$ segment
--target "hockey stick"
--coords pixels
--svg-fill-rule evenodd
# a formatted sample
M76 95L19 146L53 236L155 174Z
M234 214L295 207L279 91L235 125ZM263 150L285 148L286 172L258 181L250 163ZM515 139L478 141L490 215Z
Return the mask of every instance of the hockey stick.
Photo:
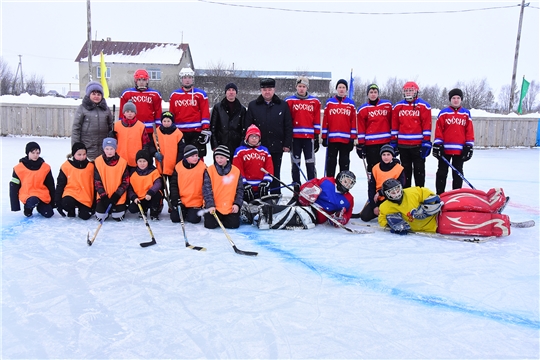
M458 235L450 235L435 233L416 231L411 231L411 234L421 236L433 238L464 242L479 243L485 242L496 239L496 236L481 237L477 237L469 238L461 237ZM358 226L369 227L375 229L379 231L388 231L391 230L387 227L383 228L379 226L375 226L368 224L364 224L353 222L350 223Z
M354 229L352 229L342 224L333 218L328 214L324 210L320 205L310 201L310 204L313 208L324 216L330 221L337 226L351 233L360 234L368 234L374 232L368 231L361 231ZM301 194L299 194L292 188L273 175L269 173L266 169L262 168L260 170L269 175L274 179L279 182L296 195L301 197Z
M305 174L301 168L300 163L294 162L294 156L291 151L291 160L298 168L300 172L305 180L305 181L309 181L308 180Z
M181 225L185 242L185 246L188 248L199 251L204 251L208 250L204 247L196 246L194 246L189 243L186 235L185 226L183 214L180 206L178 206L177 209L181 223Z
M368 195L369 193L370 174L367 170L367 164L365 158L362 158L366 175L368 186ZM360 212L355 214L354 212L351 216L351 218L360 218L362 210L369 204L370 200L369 197L364 206Z
M535 225L535 221L533 220L527 220L529 221L518 222L514 222L510 221L510 225L513 227L518 228L527 228L534 227Z
M91 240L90 237L90 232L88 232L87 237L87 242L88 246L91 246L95 240L99 231L103 224L107 216L99 220L99 224ZM109 204L105 212L106 215L108 215L112 207L112 204Z
M215 210L212 214L215 218L221 228L232 246L234 250L237 254L249 256L257 256L258 254L257 252L245 251L238 249L227 232L224 226L218 216Z
M440 157L446 162L448 166L452 168L461 179L465 181L472 189L476 189L464 176L461 172L456 169L449 161L448 159L447 159L443 156Z
M149 242L140 243L141 248L142 247L146 247L151 246L156 244L156 241L154 236L147 219L143 209L139 201L137 204L139 208L140 214L141 214L147 228L149 232L151 237L151 241Z

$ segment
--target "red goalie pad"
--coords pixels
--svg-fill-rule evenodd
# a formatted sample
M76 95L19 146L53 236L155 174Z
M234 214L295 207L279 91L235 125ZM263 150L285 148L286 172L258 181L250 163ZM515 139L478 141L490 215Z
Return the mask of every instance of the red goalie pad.
M489 236L506 236L510 234L510 220L508 216L503 214L499 214L472 212L443 212L439 214L437 232L443 234L459 234L466 235Z
M506 203L506 198L502 188L494 188L486 192L479 190L467 189L458 189L446 192L440 195L441 200L444 201L444 206L442 207L442 211L470 211L488 213L495 213Z

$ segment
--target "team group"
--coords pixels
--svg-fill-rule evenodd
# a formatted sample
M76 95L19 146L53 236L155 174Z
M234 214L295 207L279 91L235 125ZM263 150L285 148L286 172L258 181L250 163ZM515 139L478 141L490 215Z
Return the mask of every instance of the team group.
M321 102L308 92L309 80L303 76L296 80L296 93L282 101L275 93L276 81L270 78L260 79L260 95L245 108L237 98L238 88L234 83L226 84L224 98L210 110L206 93L194 86L194 71L186 67L179 72L181 87L172 93L169 100L169 111L162 112L160 93L149 87L149 76L145 70L137 70L134 75L135 86L123 92L120 103L121 114L116 122L103 96L103 89L98 82L90 82L86 88L86 94L75 115L72 130L72 152L61 168L55 184L50 168L40 156L41 149L35 141L27 144L26 155L14 169L10 185L11 209L17 212L23 202L25 216L31 216L34 208L45 217L52 217L54 207L62 216L88 218L93 214L102 221L109 217L121 222L126 212L150 214L150 219L159 219L164 199L168 201L171 221L199 223L204 208L204 227L216 228L218 217L227 228L237 228L241 222L242 207L255 201L274 199L281 193L280 169L284 153L291 153L293 190L298 203L288 204L293 207L317 203L326 214L344 225L354 216L366 221L378 217L381 225L389 225L378 207L387 200L401 205L405 189L410 188L414 177L415 185L427 194L418 198L418 208L427 203L436 203L432 217L441 210L440 194L444 193L449 163L463 174L463 163L472 157L474 141L473 125L469 111L461 106L463 94L459 88L449 92L450 106L442 110L438 117L434 142L431 142L431 106L419 97L419 86L412 81L403 85L404 99L394 105L380 97L377 84L368 85L366 103L357 108L353 100L348 97L348 82L342 79L336 83L336 95L327 100L320 120ZM363 161L369 181L368 201L360 214L353 214L354 200L349 192L357 179L349 168L353 148ZM432 152L439 162L436 178L436 194L425 188L425 159ZM325 177L318 179L315 164L315 154L319 149L319 139L326 148ZM208 166L204 162L209 142L213 151L214 163ZM462 178L453 172L452 189L462 188ZM302 154L305 160L306 174L300 169ZM314 222L325 222L327 217L318 215ZM300 173L306 182L301 186Z

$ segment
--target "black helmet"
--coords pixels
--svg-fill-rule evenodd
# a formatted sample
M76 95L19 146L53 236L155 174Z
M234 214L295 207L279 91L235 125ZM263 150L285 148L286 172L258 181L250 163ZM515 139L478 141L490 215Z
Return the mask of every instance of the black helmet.
M356 177L354 173L350 171L346 170L345 171L341 171L335 178L336 182L336 187L339 192L344 194L345 193L352 189L356 182Z
M403 190L401 182L395 179L391 178L385 181L382 186L382 190L384 195L386 199L397 204L401 204L403 197Z

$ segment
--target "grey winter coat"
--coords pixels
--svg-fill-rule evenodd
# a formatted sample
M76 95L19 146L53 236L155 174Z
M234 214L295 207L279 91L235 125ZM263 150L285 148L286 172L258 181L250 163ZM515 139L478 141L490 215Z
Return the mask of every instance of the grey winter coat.
M84 96L81 104L76 111L72 127L71 143L72 147L75 142L83 142L87 148L87 157L92 160L96 159L102 152L102 145L103 139L107 137L110 130L112 130L114 121L113 116L104 99L98 104L92 102L88 96Z

